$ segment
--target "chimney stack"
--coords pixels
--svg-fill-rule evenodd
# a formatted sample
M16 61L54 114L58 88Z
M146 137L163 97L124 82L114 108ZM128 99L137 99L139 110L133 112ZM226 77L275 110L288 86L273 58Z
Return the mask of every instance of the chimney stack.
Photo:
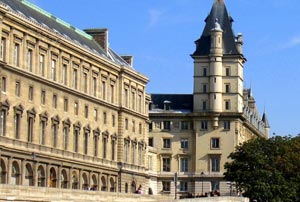
M83 30L88 34L91 35L98 44L104 49L107 54L108 52L108 30L107 28L103 28L101 29L87 29Z

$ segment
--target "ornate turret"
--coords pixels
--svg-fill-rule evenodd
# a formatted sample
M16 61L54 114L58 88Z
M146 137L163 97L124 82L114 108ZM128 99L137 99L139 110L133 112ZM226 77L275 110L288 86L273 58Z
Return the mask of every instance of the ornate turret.
M265 133L266 137L269 137L270 126L269 123L266 112L264 111L262 118L262 120L265 126Z

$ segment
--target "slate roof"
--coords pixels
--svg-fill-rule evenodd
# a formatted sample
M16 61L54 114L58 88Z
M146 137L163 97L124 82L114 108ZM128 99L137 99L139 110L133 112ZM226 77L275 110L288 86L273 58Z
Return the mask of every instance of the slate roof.
M193 95L191 94L151 94L151 97L152 105L154 105L156 109L164 109L164 102L167 101L171 102L171 110L176 110L181 111L192 112L193 110Z
M127 67L133 69L130 65L111 49L110 48L107 54L105 50L104 51L101 47L93 38L93 37L87 34L83 31L67 23L53 15L31 3L25 0L0 0L0 1L8 6L9 10L15 12L31 21L40 25L46 29L54 32L64 38L71 41L76 44L79 45L88 51L98 55L120 65L123 65Z
M265 111L262 117L262 121L264 122L265 126L265 128L270 128L270 126L267 116Z
M215 20L218 19L218 23L220 24L221 28L223 31L223 54L226 55L230 54L233 55L240 55L236 47L234 32L233 33L232 25L233 19L229 16L225 5L224 0L215 0L210 13L206 19L205 18L206 25L202 34L200 38L196 42L195 40L196 46L196 51L191 55L194 56L206 56L210 54L210 46L211 42L210 37L210 32L215 26Z

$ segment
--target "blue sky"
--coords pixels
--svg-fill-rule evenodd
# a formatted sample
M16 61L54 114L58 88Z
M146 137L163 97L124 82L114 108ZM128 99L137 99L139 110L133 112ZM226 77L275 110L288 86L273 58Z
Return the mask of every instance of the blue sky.
M35 4L76 27L80 29L91 28L109 28L109 35L110 47L120 54L132 54L134 58L134 68L150 78L150 82L147 87L147 93L182 93L191 94L193 90L193 62L190 55L195 49L194 41L199 38L204 28L204 20L210 11L213 0L110 0L30 0ZM295 135L300 133L300 89L299 85L300 67L300 5L299 0L225 0L229 12L235 21L233 25L235 33L242 32L244 39L244 54L248 61L245 65L244 73L245 87L251 87L261 114L266 109L271 127L271 134L284 135Z

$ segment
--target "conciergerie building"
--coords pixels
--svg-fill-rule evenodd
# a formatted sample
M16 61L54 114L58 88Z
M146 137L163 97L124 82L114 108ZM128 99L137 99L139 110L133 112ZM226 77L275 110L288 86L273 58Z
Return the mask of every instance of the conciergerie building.
M206 25L201 36L196 42L196 51L191 55L194 60L194 94L156 94L148 95L146 91L147 77L137 72L133 67L133 57L128 55L119 55L108 46L108 29L92 29L80 30L25 0L0 0L0 86L0 183L18 189L35 187L72 190L93 190L97 192L111 192L134 193L141 186L143 193L158 195L183 196L191 193L195 195L217 190L222 195L230 194L230 183L223 181L224 166L228 156L238 144L255 137L268 137L270 127L265 113L260 116L250 89L244 89L243 81L243 67L246 60L242 51L243 40L241 34L235 36L232 29L233 19L228 14L223 0L214 0L212 10L205 20Z

